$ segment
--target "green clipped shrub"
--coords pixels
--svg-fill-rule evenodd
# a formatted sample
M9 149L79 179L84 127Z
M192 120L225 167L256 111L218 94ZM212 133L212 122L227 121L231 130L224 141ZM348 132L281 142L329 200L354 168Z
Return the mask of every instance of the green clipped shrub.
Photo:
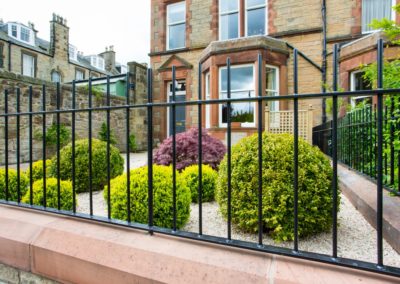
M91 178L92 182L92 189L95 191L102 190L107 181L107 143L100 141L96 139L92 139L92 174ZM75 148L75 175L76 189L77 193L89 191L89 140L87 139L76 141ZM72 180L72 145L71 143L60 150L60 180ZM118 149L111 145L110 150L111 179L123 173L124 167L124 162ZM52 176L57 178L57 157L55 156L52 160L52 164L50 170Z
M38 160L32 164L32 177L33 181L37 181L38 180L43 179L43 160ZM46 160L46 177L49 177L50 173L50 170L52 161L50 160ZM30 178L30 169L29 166L25 173L28 178Z
M60 204L61 210L69 211L73 210L73 194L72 183L69 181L60 181ZM58 208L58 184L56 178L50 178L46 180L46 207L53 208ZM33 185L33 205L44 206L44 184L43 179L36 181ZM27 191L25 195L22 200L25 204L30 202L30 191Z
M262 191L262 217L264 229L277 241L285 241L294 239L294 193L293 184L294 174L293 170L294 166L293 156L294 146L294 139L292 135L286 134L265 134L261 137L263 141L262 158L263 163L262 180L263 184ZM299 205L298 210L299 236L303 237L329 230L332 224L332 204L331 194L332 169L329 161L319 149L300 139L299 144L299 177L298 181L299 189L298 195ZM232 149L232 221L239 228L245 231L252 232L258 232L258 139L257 134L240 140ZM219 176L217 182L216 199L219 203L222 214L227 217L227 159L226 156L220 165Z
M154 165L153 170L153 175L154 225L167 228L173 228L173 197L172 174L172 167ZM142 167L131 171L130 182L131 221L146 224L148 223L148 171L147 167ZM116 178L111 181L111 206L112 218L123 220L127 220L127 180L126 173ZM177 224L177 228L183 227L189 219L191 198L190 194L190 190L182 179L180 175L177 175L176 192ZM104 197L107 201L108 190L106 185L104 192Z
M108 136L107 127L107 123L103 122L101 125L101 127L98 134L99 140L106 142L108 142ZM110 142L110 144L114 145L117 144L117 141L115 137L114 131L110 128L109 138Z
M129 143L130 151L134 153L135 151L136 153L137 149L136 136L133 134L132 133L129 137Z
M18 200L17 171L13 169L8 169L8 200L17 202ZM6 171L4 168L0 168L0 200L5 200L6 198ZM25 174L21 172L20 179L20 196L22 200L22 196L23 197L27 190L29 185L29 181Z
M215 191L216 183L218 176L217 172L207 165L202 165L202 201L207 202L214 201L214 195ZM197 203L198 201L198 195L199 173L199 169L198 165L193 165L184 169L181 175L183 180L185 180L191 191L192 202Z

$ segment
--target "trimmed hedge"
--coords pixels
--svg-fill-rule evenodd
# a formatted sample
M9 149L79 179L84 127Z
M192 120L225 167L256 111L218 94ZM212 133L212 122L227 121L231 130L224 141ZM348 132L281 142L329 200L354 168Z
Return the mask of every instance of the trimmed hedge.
M286 134L267 134L262 135L263 144L262 155L263 167L262 182L263 180L262 217L264 229L277 241L294 240L294 207L293 170L294 164L293 157L294 139L292 135ZM299 205L298 213L299 231L299 236L303 237L330 230L332 223L332 205L331 192L332 170L329 161L318 148L312 146L300 138L299 143L299 191L298 195ZM243 139L232 148L232 222L241 229L250 232L258 232L258 138L257 134ZM221 162L217 185L216 198L220 206L223 215L227 217L227 157Z
M13 169L8 169L8 200L11 201L17 202L18 200L17 171ZM6 171L4 168L0 168L0 200L5 200L6 198ZM29 184L29 180L23 172L21 172L20 177L20 198L22 199L28 189Z
M73 194L72 183L69 181L60 181L60 202L61 210L69 211L73 211ZM58 208L58 195L57 178L50 178L46 180L46 207L53 208ZM33 205L44 206L44 183L43 179L36 181L33 185ZM21 202L30 203L30 191L27 191Z
M43 160L38 160L32 164L32 177L33 181L35 181L43 179ZM51 160L46 160L46 177L49 177L50 173L50 170L52 162ZM29 180L30 176L30 169L29 166L25 173Z
M96 139L92 139L92 187L93 191L102 190L107 181L107 143ZM76 141L75 148L75 172L76 192L79 193L89 191L89 140L87 139ZM70 143L60 151L60 180L72 180L72 144ZM110 155L111 179L123 173L124 167L124 161L120 154L119 150L110 144ZM50 170L52 177L57 177L57 157L55 156L52 160L52 164Z
M153 170L153 175L154 225L166 228L173 228L173 198L172 175L172 167L154 165ZM148 223L148 171L147 167L142 167L131 171L130 182L131 221L146 224ZM126 173L116 178L111 181L111 212L112 218L123 220L127 220L127 180ZM177 228L181 228L185 225L189 218L190 212L190 200L191 202L190 190L180 176L181 175L177 175L176 190L177 226ZM108 191L107 185L104 190L104 197L107 201Z
M216 183L218 176L217 172L207 165L202 165L202 201L207 202L214 201L214 195L215 191ZM198 165L193 165L185 168L181 174L183 180L185 180L191 191L192 202L198 203L198 195L199 173L199 169Z

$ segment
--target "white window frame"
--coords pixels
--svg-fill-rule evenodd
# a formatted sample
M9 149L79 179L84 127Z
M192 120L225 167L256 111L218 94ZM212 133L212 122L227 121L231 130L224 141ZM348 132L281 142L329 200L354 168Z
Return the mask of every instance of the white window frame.
M253 90L244 89L240 90L231 91L231 93L252 91L251 92L251 97L255 97L256 78L255 71L255 65L253 64L244 64L240 65L237 65L231 66L231 70L234 69L242 68L247 67L252 67L253 69ZM254 101L253 104L253 110L254 108L253 117L253 123L244 123L246 122L241 123L241 127L244 128L251 128L256 126L256 105ZM218 86L219 91L218 94L219 98L221 98L221 94L225 92L226 91L222 91L222 70L227 69L227 66L223 66L219 68L219 88ZM219 104L219 114L218 112L219 126L221 128L227 128L227 123L223 123L222 120L222 104Z
M21 41L23 41L29 43L30 41L31 36L31 32L28 28L22 27L20 29L20 37ZM23 39L23 33L26 37L27 35L27 40L25 39Z
M186 47L186 1L182 1L180 2L179 2L167 5L166 24L166 50L174 50L181 49ZM169 28L170 26L181 25L181 24L185 24L185 37L184 44L182 47L170 48L169 43ZM176 6L184 4L184 21L180 21L171 23L169 21L169 17L168 17L170 8Z
M167 100L168 104L170 102L170 98L172 95L172 91L170 91L171 89L172 81L171 81L167 83ZM167 108L167 137L169 137L170 129L170 108ZM175 92L175 96L186 96L187 89L185 91L177 91ZM182 82L186 84L186 80L177 80L174 82L181 83L183 83ZM186 85L186 89L187 87L187 85Z
M210 72L207 72L205 76L205 100L210 100L211 98L211 77ZM206 111L205 109L206 115L206 120L205 125L206 123L206 129L210 129L211 127L211 106L210 104L206 104Z
M276 92L276 95L274 96L280 96L280 84L279 86L280 78L280 71L279 67L271 65L266 64L265 67L266 68L270 68L276 70L275 84L277 88L275 89L277 90L266 89L266 97L268 93L269 92ZM276 109L275 111L279 111L280 109L280 101L273 101L269 104L270 106L270 111L272 111L272 104L274 104ZM266 74L264 75L266 76ZM266 77L265 78L266 81Z
M80 70L76 69L75 72L75 79L79 81L80 80L84 80L85 78L85 72L84 72ZM78 78L78 73L82 74L82 78Z
M35 73L36 63L36 57L33 56L29 54L23 53L22 54L22 68L21 72L23 76L27 76L30 77L35 78L36 72ZM27 70L25 70L24 65L25 59L26 57L30 57L31 59L32 65L30 69L31 69L29 74L25 72L29 71Z
M75 46L71 45L69 45L69 59L71 59L77 61L77 48Z
M357 71L352 71L350 74L350 91L356 91L355 88L355 75L361 73L365 72L361 70L355 70ZM351 97L351 106L354 107L356 106L355 101L358 99L369 98L373 96L371 95L365 95L363 96Z
M15 24L11 24L11 30L10 35L15 38L18 39L18 26ZM16 34L14 37L13 33L13 29L15 29Z
M369 34L374 32L379 31L379 29L375 30L365 31L363 30L364 28L362 21L361 24L362 34ZM391 19L389 20L396 21L396 13L392 8L391 13ZM392 4L391 7L395 6L397 4L397 0L392 0ZM361 12L361 22L362 20L362 10ZM362 0L361 5L362 5L363 0Z
M265 31L264 35L268 35L268 0L265 0L265 3L260 5L249 8L247 8L247 4L248 0L245 0L245 8L244 6L245 12L245 36L248 37L248 23L247 18L248 20L248 11L250 10L254 10L265 7Z
M219 39L221 42L222 38L222 32L221 34L222 28L222 23L221 18L224 16L238 13L238 37L236 38L240 38L241 37L240 32L241 25L240 16L240 0L236 0L238 3L238 9L222 13L221 12L221 3L222 1L220 0L218 10L219 8ZM225 0L228 1L236 1L234 0ZM223 39L226 40L232 40L230 39Z

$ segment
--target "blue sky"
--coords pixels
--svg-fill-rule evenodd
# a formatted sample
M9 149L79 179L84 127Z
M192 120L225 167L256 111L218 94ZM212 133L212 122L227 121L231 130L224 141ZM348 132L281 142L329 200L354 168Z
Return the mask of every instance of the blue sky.
M11 1L5 1L1 4L0 15L4 22L11 21L15 21L27 24L29 21L35 23L35 28L39 31L38 36L49 41L50 35L50 22L53 12L67 19L67 23L70 28L70 42L86 55L97 54L105 50L106 46L113 45L117 55L117 61L124 63L131 61L136 61L140 63L149 62L148 54L150 49L150 0L121 0L105 1L83 0L79 1L75 0L40 0L36 1L28 0L15 0Z

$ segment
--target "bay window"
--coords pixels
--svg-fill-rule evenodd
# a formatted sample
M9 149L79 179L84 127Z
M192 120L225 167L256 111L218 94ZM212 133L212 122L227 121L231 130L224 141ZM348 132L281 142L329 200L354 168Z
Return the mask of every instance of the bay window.
M246 36L261 35L265 35L266 33L267 13L266 0L246 0Z
M395 20L395 14L391 8L396 4L396 0L362 0L362 32L367 33L375 30L369 26L373 19L381 20L385 18L392 20Z
M220 29L219 34L220 32L220 40L224 40L231 39L239 37L239 0L219 0L219 12L220 16L219 17Z
M31 77L35 77L35 69L36 59L35 57L28 54L23 53L22 56L22 75Z
M231 66L231 98L239 98L254 97L255 95L254 66L252 65ZM240 103L231 103L231 111L230 115L232 123L238 122L243 127L255 127L255 102L242 102ZM220 98L227 98L227 68L225 67L220 68L220 73L219 88ZM226 104L220 105L219 118L219 123L221 127L225 127L227 123L228 112L228 108Z
M183 48L185 47L186 23L186 5L185 1L177 3L171 4L167 6L167 49L169 50Z
M273 66L267 65L266 68L266 95L274 97L279 96L279 70L278 68ZM268 102L270 113L269 111L270 117L270 123L269 127L272 128L279 128L280 126L279 101L270 101Z
M371 84L364 78L364 74L365 74L362 70L358 70L353 72L350 74L350 87L351 91L355 91L372 90ZM351 103L353 107L354 107L360 103L363 103L372 104L372 96L370 95L361 95L363 96L353 97L351 99Z

